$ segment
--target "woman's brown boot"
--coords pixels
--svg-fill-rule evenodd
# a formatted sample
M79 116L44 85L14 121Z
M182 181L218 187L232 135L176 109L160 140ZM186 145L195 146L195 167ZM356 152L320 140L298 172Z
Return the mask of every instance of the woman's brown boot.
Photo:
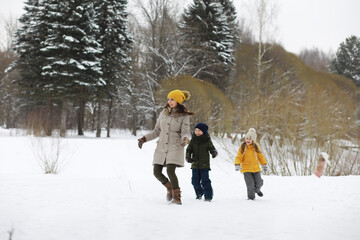
M181 199L181 193L180 188L178 189L173 189L173 200L170 202L173 204L181 205L182 204Z
M172 190L173 190L170 182L169 181L167 182L164 184L162 184L166 187L167 191L166 199L168 202L172 200L173 198Z

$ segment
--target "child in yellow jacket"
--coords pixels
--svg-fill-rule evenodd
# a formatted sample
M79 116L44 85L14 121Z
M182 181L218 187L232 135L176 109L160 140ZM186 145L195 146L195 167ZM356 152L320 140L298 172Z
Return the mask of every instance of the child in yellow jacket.
M256 141L257 136L255 128L250 128L245 137L245 142L241 146L235 159L235 170L237 171L241 170L242 173L244 173L244 177L247 188L248 199L253 200L255 199L255 193L262 198L263 194L260 190L263 185L263 180L261 177L259 161L264 171L267 171L268 165L267 167L267 162L258 145L255 141Z

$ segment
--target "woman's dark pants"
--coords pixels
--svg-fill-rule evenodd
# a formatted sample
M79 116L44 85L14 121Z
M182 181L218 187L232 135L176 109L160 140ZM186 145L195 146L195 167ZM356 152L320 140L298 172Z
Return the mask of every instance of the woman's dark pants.
M163 165L155 164L154 165L153 172L155 177L163 184L167 183L169 181L170 178L170 182L173 189L177 189L181 188L179 186L178 179L175 173L176 167L178 165L174 164L167 164L166 166L167 170L167 174L169 178L169 179L162 173L162 171L164 167Z

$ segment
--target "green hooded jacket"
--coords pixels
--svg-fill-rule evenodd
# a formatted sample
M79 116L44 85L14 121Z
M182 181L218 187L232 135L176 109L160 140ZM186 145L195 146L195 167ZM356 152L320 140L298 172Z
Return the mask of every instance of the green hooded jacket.
M196 136L194 132L193 134L189 144L186 150L186 158L191 158L195 160L192 164L191 168L194 169L210 169L210 160L209 151L216 150L212 142L209 134L207 133L202 134L204 135Z

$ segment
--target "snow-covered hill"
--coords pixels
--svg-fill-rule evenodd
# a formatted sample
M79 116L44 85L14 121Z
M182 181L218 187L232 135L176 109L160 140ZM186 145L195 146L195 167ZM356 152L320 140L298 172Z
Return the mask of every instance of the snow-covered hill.
M254 201L247 200L245 183L241 174L235 171L233 166L220 149L220 156L212 160L212 170L210 174L214 190L214 198L212 203L196 200L191 183L191 173L189 164L177 171L182 192L183 206L168 205L165 200L165 189L152 174L152 157L156 141L145 143L142 150L138 149L136 137L125 134L119 134L109 139L97 139L93 137L70 137L61 140L61 154L68 157L65 164L58 175L43 174L32 150L34 139L23 136L10 136L10 131L0 129L0 240L7 240L11 231L13 240L93 240L188 239L260 239L286 240L297 239L335 239L360 239L360 176L332 177L292 177L264 176L263 198L258 198ZM44 138L44 142L51 142L50 138Z

